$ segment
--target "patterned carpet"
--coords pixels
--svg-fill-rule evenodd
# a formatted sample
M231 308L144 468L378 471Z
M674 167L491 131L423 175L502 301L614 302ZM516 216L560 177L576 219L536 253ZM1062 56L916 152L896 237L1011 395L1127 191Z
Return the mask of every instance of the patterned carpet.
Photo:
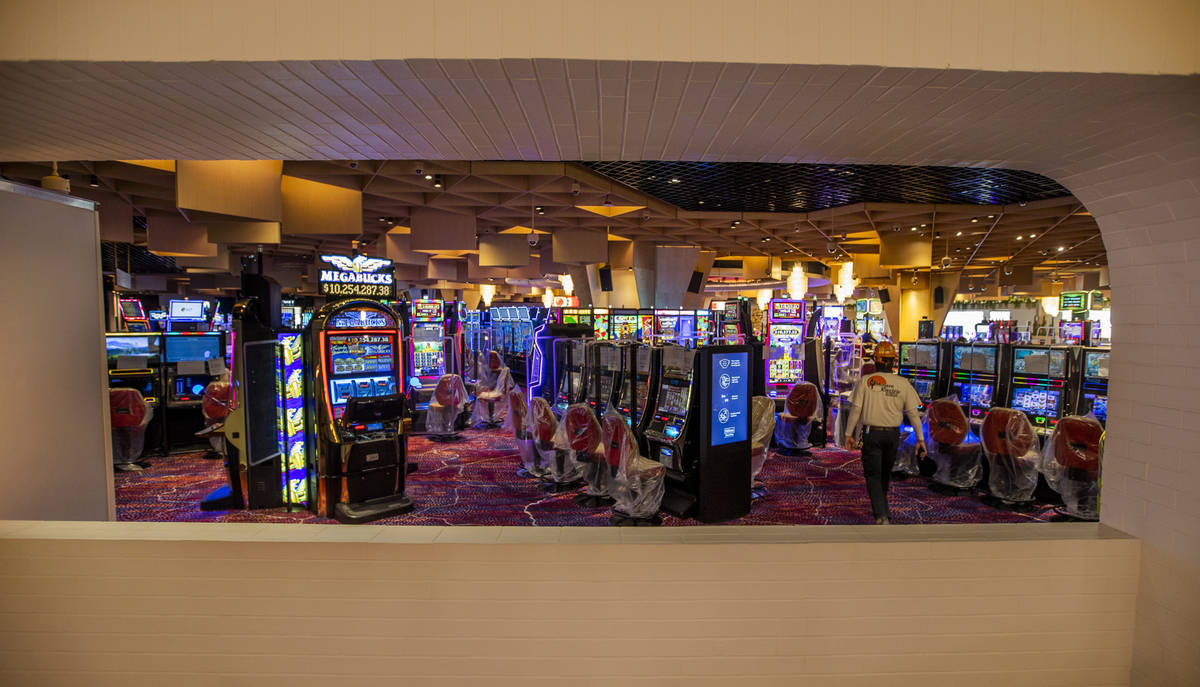
M407 492L417 508L411 513L383 520L376 524L433 525L608 526L609 509L585 510L572 502L572 493L549 495L539 490L536 483L515 474L519 461L511 439L499 430L467 430L460 442L440 444L415 436L409 440L409 455L419 463L419 472L409 475ZM773 525L863 524L872 522L858 453L836 449L816 449L810 457L772 454L759 477L767 493L754 501L750 515L728 524ZM198 504L209 493L225 484L224 468L219 460L204 460L202 452L147 459L151 467L141 472L116 472L117 519L131 521L300 522L334 522L305 512L287 512L282 509L251 511L202 512ZM1016 513L988 507L977 495L949 496L930 491L926 478L918 477L892 483L890 498L893 524L1025 522L1047 520L1054 512L1045 505L1030 513ZM698 522L664 516L664 526L694 525Z

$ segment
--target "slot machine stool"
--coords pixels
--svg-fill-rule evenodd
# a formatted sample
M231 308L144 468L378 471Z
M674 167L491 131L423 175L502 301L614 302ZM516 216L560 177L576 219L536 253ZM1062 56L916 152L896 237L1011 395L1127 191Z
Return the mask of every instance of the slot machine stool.
M971 438L968 419L957 399L953 398L943 398L931 402L926 412L925 421L929 458L938 466L929 489L942 494L960 494L973 488L980 482L982 446Z
M517 471L518 476L539 480L546 474L547 470L542 464L541 457L535 445L536 441L531 426L530 410L524 392L519 386L515 386L508 393L508 409L504 424L505 428L512 432L521 461L521 466Z
M613 512L609 523L615 526L661 526L662 518L658 515L665 492L666 468L660 463L641 456L636 439L628 425L618 413L610 409L605 415L603 427L604 462L600 466L606 469L613 498ZM774 401L762 396L770 405L769 413L773 416Z
M597 420L594 412L587 403L571 405L567 410L560 424L556 443L563 451L567 460L580 466L586 486L584 493L578 495L573 499L576 504L586 508L598 508L611 506L614 502L610 494L608 470L602 456L598 453L603 438L601 426Z
M810 382L799 382L793 385L786 398L783 411L779 414L774 429L774 437L778 452L785 455L807 455L812 445L810 439L814 423L822 416L823 411L820 392L816 385Z
M110 421L112 430L111 435L114 469L121 471L139 471L146 467L145 463L139 462L144 446L146 428L153 417L153 410L138 390L126 388L110 389Z
M1061 495L1064 503L1052 520L1074 520L1095 521L1099 519L1100 479L1104 433L1104 428L1094 416L1068 416L1059 421L1050 440L1044 448L1042 464L1047 480L1051 487Z
M204 454L205 459L215 460L225 458L224 436L221 431L230 411L232 398L232 387L229 382L215 381L207 384L202 397L201 408L205 423L205 427L196 433L196 437L207 437L211 447Z
M429 403L425 418L426 435L433 441L440 442L459 441L461 437L457 430L456 421L465 406L467 398L466 388L461 377L456 374L446 374L439 379Z
M530 424L535 448L541 464L546 467L540 487L544 492L559 493L576 490L582 485L580 478L581 471L579 465L573 461L568 462L565 451L558 447L557 440L559 423L546 399L535 396L530 407Z
M1039 445L1036 434L1026 414L1015 409L992 407L982 425L982 441L989 468L987 483L988 494L983 497L984 502L994 507L1020 511L1032 510L1033 493L1037 485L1039 454Z
M471 424L482 429L493 429L501 427L502 421L498 408L504 408L502 401L513 384L510 370L503 365L503 361L499 353L493 350L489 352L487 366L478 384Z

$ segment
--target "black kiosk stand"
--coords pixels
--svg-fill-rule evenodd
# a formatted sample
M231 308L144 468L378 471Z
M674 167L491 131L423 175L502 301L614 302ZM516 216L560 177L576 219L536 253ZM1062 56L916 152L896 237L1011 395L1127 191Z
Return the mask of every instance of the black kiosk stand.
M667 470L663 510L679 517L693 517L702 522L721 522L737 519L749 513L751 505L750 417L754 358L752 344L687 349L676 346L663 346L662 369L656 401L649 415L645 436L650 458L659 461Z

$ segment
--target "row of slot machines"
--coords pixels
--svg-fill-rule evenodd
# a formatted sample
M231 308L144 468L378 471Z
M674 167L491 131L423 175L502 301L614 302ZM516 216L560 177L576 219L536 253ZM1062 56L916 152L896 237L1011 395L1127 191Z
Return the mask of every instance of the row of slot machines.
M213 301L185 299L174 299L169 301L167 310L145 310L142 301L136 298L118 298L117 323L121 330L134 333L173 332L195 332L216 330L229 327L229 315L220 311L220 301Z
M200 408L204 390L210 382L224 378L227 373L226 339L223 332L110 332L105 335L107 378L109 388L132 388L140 392L154 412L154 419L147 429L146 444L149 450L164 452L201 443L194 435L205 424Z
M696 310L670 309L633 309L586 307L565 307L552 309L551 320L564 324L584 325L591 328L591 336L598 341L634 341L660 345L670 343L691 347L707 345L716 339L724 338L719 332L719 325L723 315L706 309Z
M1092 413L1103 424L1108 414L1109 348L1074 346L1043 346L1020 343L961 343L931 340L900 343L897 372L909 379L924 403L947 396L956 397L974 419L981 420L992 406L1009 407L1023 411L1038 430L1049 431L1065 416Z
M633 341L602 341L581 337L548 337L544 339L549 361L545 384L531 388L531 395L542 395L561 416L570 406L586 402L600 419L609 408L620 414L638 437L642 454L664 465L667 477L663 508L666 512L707 522L733 520L750 512L750 423L756 359L749 344L686 347L671 343L656 345Z

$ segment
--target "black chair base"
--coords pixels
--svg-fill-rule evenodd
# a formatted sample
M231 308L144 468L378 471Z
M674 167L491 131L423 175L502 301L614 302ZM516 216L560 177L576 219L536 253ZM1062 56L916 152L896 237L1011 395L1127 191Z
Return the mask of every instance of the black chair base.
M516 472L517 475L523 478L541 481L547 479L548 471L543 470L539 472L532 472L524 467L520 467Z
M975 489L968 487L957 487L936 482L929 483L929 490L941 495L950 496L959 496L971 494Z
M635 518L615 510L609 520L611 526L626 527L650 527L659 526L663 523L661 516L657 514L649 518Z
M494 421L483 421L477 424L476 427L478 429L494 429L502 427L503 422L499 420Z
M572 498L575 504L585 508L603 508L611 506L615 502L613 498L606 496L601 496L583 493Z
M441 443L445 443L461 441L463 438L460 434L456 433L450 434L430 434L426 435L430 441Z
M1025 513L1034 511L1034 505L1033 501L1008 502L989 493L982 495L981 500L984 504L996 509L1014 512Z
M224 460L224 455L217 451L210 449L204 453L203 458L207 460Z
M775 446L773 448L776 453L787 456L793 456L808 457L812 455L810 449L804 449L781 447Z
M1056 508L1054 515L1050 517L1050 522L1098 522L1098 519L1082 518L1071 514L1060 508Z
M577 480L570 482L561 483L548 480L544 480L539 487L549 493L561 493L578 490L583 484L582 480Z

